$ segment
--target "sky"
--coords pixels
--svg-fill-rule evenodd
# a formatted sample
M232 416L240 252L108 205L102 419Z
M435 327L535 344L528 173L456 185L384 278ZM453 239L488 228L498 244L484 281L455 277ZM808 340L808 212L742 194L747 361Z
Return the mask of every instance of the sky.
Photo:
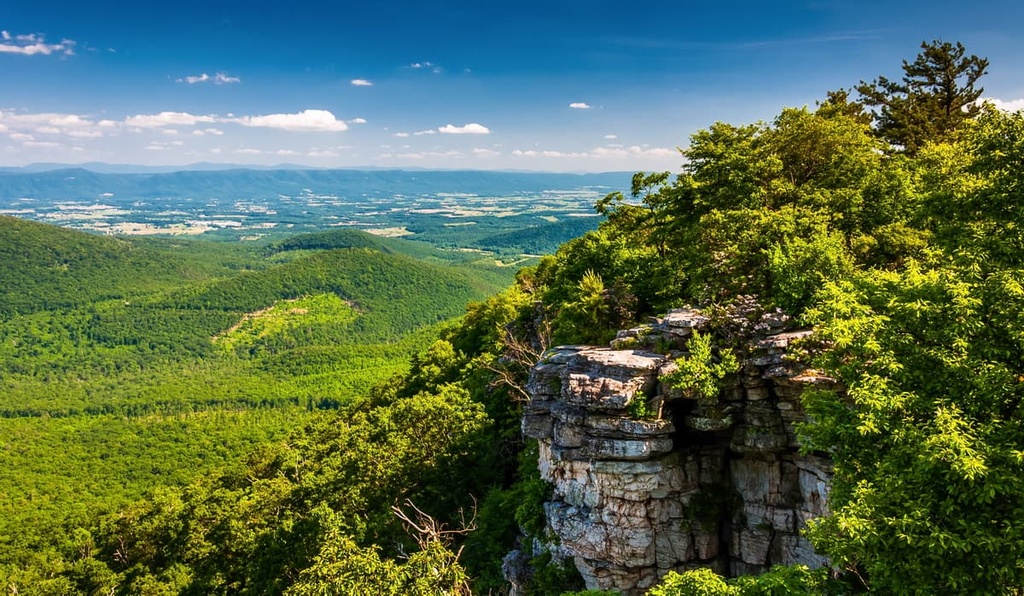
M903 59L913 60L925 40L961 41L969 52L990 59L984 95L1007 109L1024 108L1024 3L1017 0L942 0L666 1L458 0L410 2L303 0L13 0L0 2L0 166L16 166L39 162L180 165L202 162L262 165L298 164L307 166L582 171L677 170L690 135L719 121L741 124L771 119L784 107L812 106L828 92L883 75L899 79Z

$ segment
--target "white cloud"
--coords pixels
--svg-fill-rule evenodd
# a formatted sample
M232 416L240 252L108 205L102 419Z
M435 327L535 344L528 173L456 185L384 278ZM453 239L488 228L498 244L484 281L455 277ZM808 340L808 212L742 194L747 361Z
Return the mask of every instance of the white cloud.
M51 125L58 126L76 126L91 125L91 122L88 121L75 114L69 114L65 115L54 115L47 120Z
M359 117L346 121L349 124L366 124L367 120L363 118Z
M222 72L217 72L215 75L211 76L204 72L201 75L189 76L177 79L177 82L182 83L193 84L209 82L216 84L221 84L240 83L242 80L238 77L229 76Z
M4 132L8 130L8 129L4 124L0 123L0 132Z
M42 126L35 129L35 131L41 134L58 134L61 132L58 128L51 126Z
M622 159L626 158L647 159L660 159L671 158L680 156L678 149L651 147L632 146L628 147L597 147L585 152L570 152L551 150L512 150L512 156L534 158L538 157L547 158L600 159Z
M1 31L0 53L18 54L31 56L39 54L44 55L59 54L68 56L74 55L75 41L66 39L57 44L46 44L44 37L36 34L12 36L8 31Z
M460 127L450 124L443 126L438 129L438 132L446 134L489 134L490 130L486 127L477 123L470 123Z
M496 157L502 154L498 151L494 150L485 148L475 148L471 151L479 157L488 158Z
M416 136L430 135L437 134L437 130L429 129L431 130L427 130L417 131L412 134Z
M679 157L680 153L677 149L661 148L648 148L633 145L625 148L617 148L599 147L594 149L590 152L592 156L600 158L611 157L617 158L628 157L660 158Z
M569 107L573 109L589 109L592 107L586 103L582 102L574 102L569 104Z
M276 155L281 156L294 156L301 155L297 151L285 149L282 149L275 152Z
M51 149L60 147L60 144L55 142L45 142L30 141L22 143L25 147Z
M271 128L282 130L305 132L339 132L347 130L348 126L344 122L337 119L329 110L308 109L295 114L273 114L238 118L231 120L245 126Z
M219 148L214 148L209 150L209 153L216 155L217 155L221 154L223 150Z
M102 132L97 130L71 130L66 133L68 137L77 138L87 139L96 138L100 138L104 136Z
M166 135L178 135L179 131L176 129L163 129L161 132Z
M530 157L563 158L577 158L586 157L588 153L570 152L566 152L550 150L544 150L540 151L534 150L514 150L511 154L515 156Z
M615 134L608 134L603 136L603 138L607 140L615 140L619 137Z
M243 149L238 149L234 151L234 153L244 155L259 155L263 153L263 151L258 149L252 148L241 148Z
M401 138L406 138L410 136L409 133L405 132L400 132L393 134L394 137Z
M34 137L30 134L18 133L14 133L9 135L9 139L16 141L27 142L34 141Z
M155 128L174 125L179 126L191 126L200 123L212 123L217 120L212 116L204 115L193 115L188 113L180 112L165 111L152 115L139 115L127 117L124 122L127 125L139 128Z
M1010 112L1015 112L1024 109L1024 98L1021 98L1013 100L1003 100L995 98L984 98L983 102L991 103L995 107L1000 110Z
M50 128L85 128L94 126L94 122L75 114L47 113L19 113L8 110L0 110L0 121L10 128L35 130L41 127Z
M330 150L313 150L306 153L307 157L322 158L335 158L340 156L336 151Z
M408 68L419 70L428 70L435 74L440 74L444 72L444 69L440 66L433 63L429 61L424 61L422 62L415 62L408 65Z
M192 131L192 134L196 136L207 136L205 135L221 136L225 134L222 130L215 128L207 128L203 129L196 129Z
M98 122L97 125L101 127L108 128L117 127L118 123L112 120L106 119Z
M366 87L373 86L373 83L371 81L364 79L353 79L349 82L354 86L361 87Z

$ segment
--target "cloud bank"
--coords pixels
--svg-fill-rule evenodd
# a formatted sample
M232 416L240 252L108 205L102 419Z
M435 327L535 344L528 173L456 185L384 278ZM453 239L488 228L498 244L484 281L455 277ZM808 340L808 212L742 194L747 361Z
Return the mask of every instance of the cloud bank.
M345 131L349 128L344 121L338 120L332 112L326 110L309 109L293 114L274 114L237 118L230 121L251 127L259 127L298 132L340 132Z
M489 134L490 130L486 127L477 123L470 123L463 126L457 126L450 124L438 128L438 132L445 134Z
M0 53L6 53L30 56L35 55L45 55L58 54L68 56L74 55L75 41L66 39L56 44L46 43L44 37L38 34L20 35L13 35L5 30L0 32Z

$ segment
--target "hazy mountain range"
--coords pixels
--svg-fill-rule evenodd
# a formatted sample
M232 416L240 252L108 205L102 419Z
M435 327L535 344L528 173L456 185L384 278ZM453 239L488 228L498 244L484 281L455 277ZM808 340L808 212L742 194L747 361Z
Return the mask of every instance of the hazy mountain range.
M247 167L235 169L202 170L214 164L197 164L195 169L180 171L96 171L101 169L114 170L131 170L137 167L99 164L94 167L69 167L48 170L46 163L31 166L0 170L0 201L27 198L46 200L83 200L116 198L243 197L252 198L313 193L349 197L458 193L492 196L587 188L610 190L628 188L631 173L619 172L588 174L538 173L532 172L380 170L258 169Z

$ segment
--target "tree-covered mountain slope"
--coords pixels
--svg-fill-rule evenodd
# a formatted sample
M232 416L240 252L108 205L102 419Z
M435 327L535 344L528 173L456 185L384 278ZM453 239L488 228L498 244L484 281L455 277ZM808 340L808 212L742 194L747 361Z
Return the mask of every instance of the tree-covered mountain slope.
M235 270L251 264L252 259L247 250L239 245L206 243L180 239L164 240L99 236L7 216L0 215L0 259L5 264L0 270L0 318L15 314L67 308L97 301L169 289L193 281L231 274Z

